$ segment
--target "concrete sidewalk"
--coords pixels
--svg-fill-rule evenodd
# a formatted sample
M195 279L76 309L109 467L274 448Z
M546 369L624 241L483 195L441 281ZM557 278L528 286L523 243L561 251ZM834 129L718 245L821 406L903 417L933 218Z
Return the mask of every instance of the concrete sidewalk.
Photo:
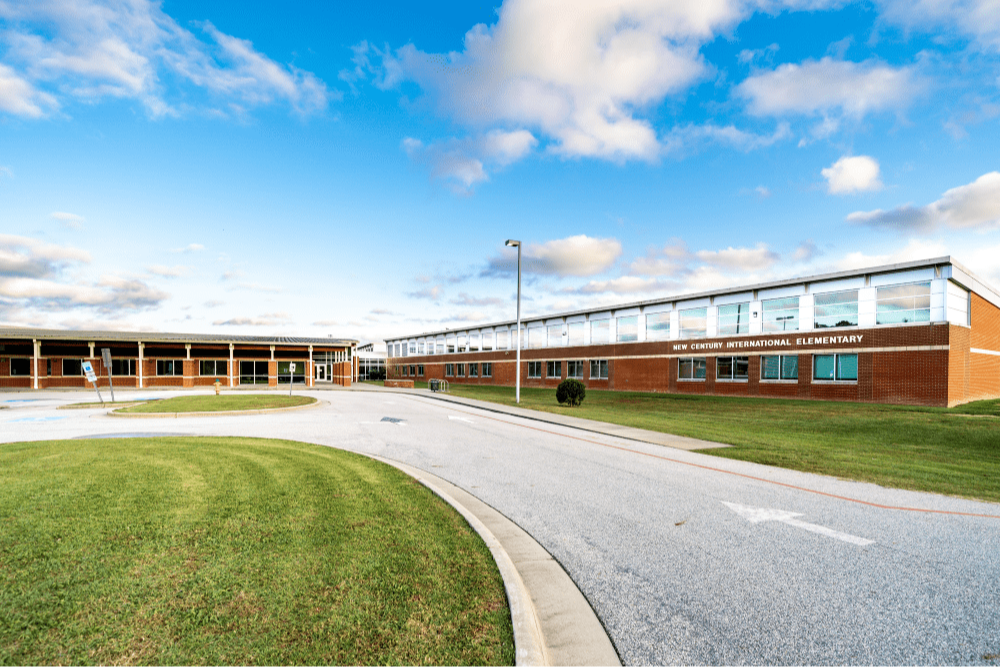
M619 425L566 415L545 412L455 396L440 392L432 392L428 389L408 389L386 388L368 384L358 384L351 387L350 391L364 391L392 393L421 397L492 412L575 429L583 431L689 451L716 448L725 448L729 445Z

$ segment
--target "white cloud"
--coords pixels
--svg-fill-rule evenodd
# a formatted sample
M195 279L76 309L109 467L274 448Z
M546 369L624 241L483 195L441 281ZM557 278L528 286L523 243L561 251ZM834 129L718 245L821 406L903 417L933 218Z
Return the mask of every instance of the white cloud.
M582 234L568 238L548 241L544 243L525 243L522 249L522 272L535 274L565 276L589 276L598 274L610 268L622 253L621 243L615 238L597 239ZM517 252L515 248L505 248L501 255L490 260L488 267L480 275L489 276L515 272Z
M860 252L854 252L846 254L835 263L836 270L855 270L873 266L926 259L948 255L947 246L939 241L928 241L917 239L911 239L904 247L892 252L879 255L871 255Z
M849 117L860 118L870 113L904 109L915 97L923 92L925 84L912 67L892 67L873 60L857 63L826 57L818 61L807 60L801 64L784 64L774 70L750 76L736 88L736 94L748 101L749 111L757 116L780 116L790 114L830 114L839 112Z
M917 28L939 32L944 28L972 38L981 45L995 51L1000 50L1000 7L995 0L894 0L881 0L878 4L882 6L882 19L910 28Z
M17 75L16 71L0 63L0 111L14 115L32 118L39 118L57 107L55 99L50 95L39 91L29 82Z
M287 313L281 312L277 313L264 314L256 317L234 317L227 320L218 320L213 322L213 326L253 326L258 327L282 325L288 323L291 319Z
M68 308L81 307L93 307L105 312L114 312L124 310L137 310L157 306L170 295L153 288L141 281L106 275L95 285L62 283L54 280L22 277L10 278L0 277L0 296L20 301L36 309L62 311Z
M494 172L528 155L538 143L534 136L526 130L508 131L494 130L478 137L463 139L451 139L437 143L426 144L418 139L408 137L403 140L402 147L412 160L429 164L432 178L442 180L458 193L466 193L476 184L489 180L489 171Z
M175 253L190 253L203 251L205 248L202 244L192 243L187 246L179 248L171 249L170 252Z
M434 285L422 289L407 293L410 298L425 299L436 301L441 297L442 291L442 287L439 285Z
M47 243L26 237L0 234L0 277L17 277L38 278L51 276L65 266L75 263L90 263L90 253L80 249Z
M812 240L806 240L800 244L792 254L790 258L796 262L808 262L818 256L822 253Z
M568 157L588 156L614 160L655 160L662 151L654 127L641 115L644 108L652 108L668 96L682 92L711 72L700 53L700 46L735 25L757 8L754 3L731 0L625 0L613 3L598 2L509 0L501 5L496 25L475 25L465 36L464 50L443 55L422 52L410 44L392 53L371 50L382 61L377 83L386 89L407 80L416 82L447 115L471 126L495 125L533 128L551 140L550 151Z
M928 232L942 226L954 229L991 229L1000 226L1000 172L991 172L977 178L974 182L948 190L936 201L924 206L915 207L909 204L888 210L858 211L847 216L848 221L856 224L905 232Z
M644 278L636 276L623 276L618 278L601 281L591 281L578 288L567 288L562 292L580 294L599 294L603 293L624 294L643 294L657 292L661 293L677 287L677 283L653 278Z
M867 156L844 156L829 167L821 170L821 175L828 181L828 193L833 194L846 194L875 191L882 189L883 185L880 179L880 168L878 163L874 158Z
M50 217L61 222L64 227L72 229L82 229L85 218L76 214L65 212L52 212Z
M178 109L170 100L176 97L189 105L192 98L185 90L174 96L168 88L193 85L237 108L285 101L299 114L322 111L337 93L328 91L324 83L312 74L274 61L254 49L251 42L224 34L208 22L198 24L206 40L183 28L162 10L160 2L145 0L111 3L94 0L36 0L24 3L1 3L0 16L5 26L0 36L5 45L5 63L20 66L20 76L7 66L0 68L0 109L23 116L38 117L59 106L56 94L89 101L110 97L140 100L151 116L178 115Z
M698 260L706 264L724 269L742 271L765 270L771 267L780 260L780 255L772 251L763 243L758 243L755 248L735 248L731 247L715 251L698 251L694 255Z
M685 243L679 239L674 239L662 248L652 249L646 255L633 261L629 267L629 272L636 275L655 276L674 276L686 271L686 265L691 256Z
M692 151L705 144L712 143L727 146L744 151L754 150L772 145L791 136L790 125L781 122L771 135L758 135L741 130L732 125L726 126L719 126L711 124L676 127L663 139L663 153L678 153Z
M455 305L480 307L487 306L500 306L507 305L507 302L497 297L473 297L466 293L460 293L457 298L450 300L450 303Z
M162 265L152 265L147 267L148 273L163 277L172 278L184 276L190 273L192 267L183 265L177 265L170 267Z

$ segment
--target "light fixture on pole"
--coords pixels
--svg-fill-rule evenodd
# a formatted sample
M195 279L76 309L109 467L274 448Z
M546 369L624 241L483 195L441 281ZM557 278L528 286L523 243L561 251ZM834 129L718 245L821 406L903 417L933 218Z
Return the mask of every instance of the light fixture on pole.
M505 244L508 247L517 247L517 342L516 365L516 403L520 403L520 363L521 341L521 313L521 242L517 240L508 239Z

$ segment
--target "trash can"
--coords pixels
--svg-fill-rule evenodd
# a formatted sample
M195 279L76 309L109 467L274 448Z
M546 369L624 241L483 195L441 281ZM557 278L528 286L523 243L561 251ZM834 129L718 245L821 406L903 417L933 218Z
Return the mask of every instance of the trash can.
M437 379L430 379L428 384L431 391L436 393L439 389L440 381Z

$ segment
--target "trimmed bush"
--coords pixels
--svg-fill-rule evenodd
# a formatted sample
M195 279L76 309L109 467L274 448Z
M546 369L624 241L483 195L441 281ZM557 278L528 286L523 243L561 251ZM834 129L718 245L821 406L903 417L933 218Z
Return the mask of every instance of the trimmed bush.
M561 382L557 388L556 397L559 403L563 404L567 403L571 406L577 406L581 404L585 397L586 393L585 385L580 381L575 379L566 379Z

